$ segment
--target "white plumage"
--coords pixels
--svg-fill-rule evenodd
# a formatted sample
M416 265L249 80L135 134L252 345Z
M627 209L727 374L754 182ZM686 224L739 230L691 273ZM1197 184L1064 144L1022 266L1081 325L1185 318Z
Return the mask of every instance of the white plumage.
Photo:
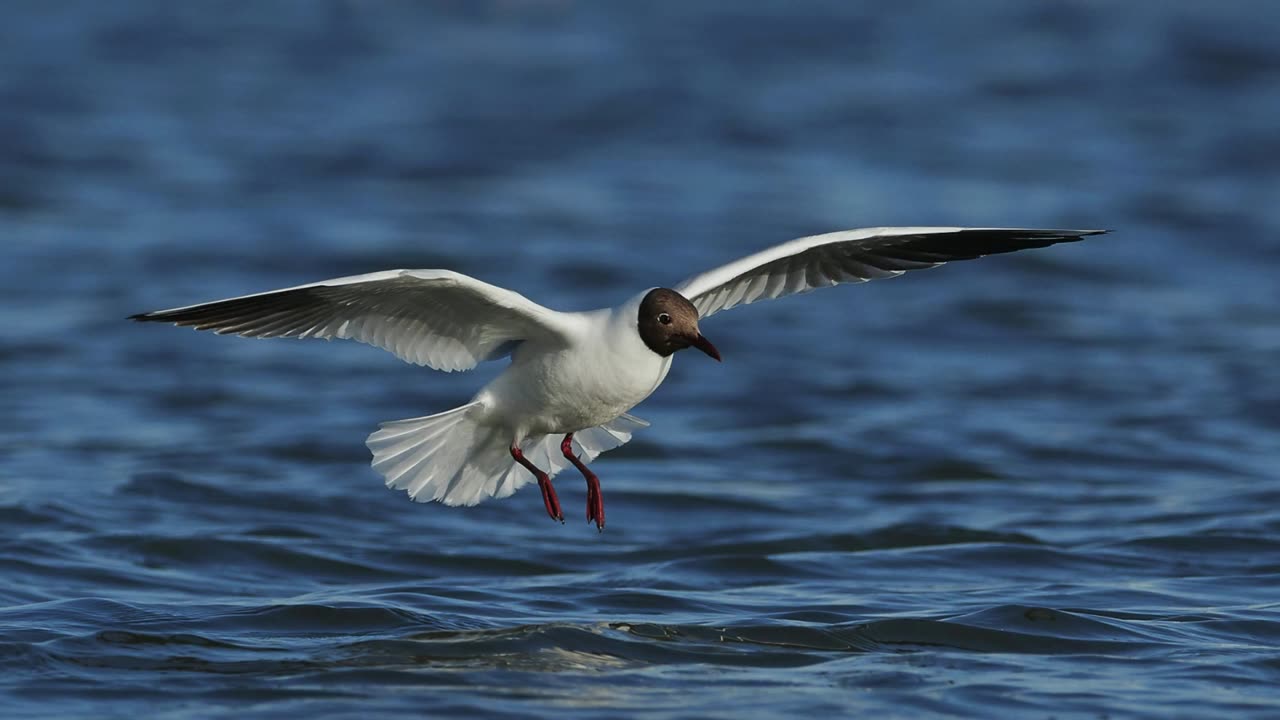
M549 477L578 462L589 486L588 517L603 527L603 506L595 476L584 467L601 453L626 443L645 422L626 413L662 384L675 351L691 345L720 358L698 329L696 322L728 308L839 284L885 278L951 261L1077 240L1102 231L901 227L852 230L795 239L688 279L671 291L655 289L636 295L619 307L578 313L552 311L514 292L448 270L394 270L334 279L296 287L133 316L135 320L158 321L251 337L347 338L386 349L405 361L445 371L468 370L483 361L511 356L511 366L477 393L469 404L436 415L385 423L367 439L375 468L391 487L405 490L413 500L472 506L490 497L506 497L536 477L550 515L561 515ZM562 437L572 433L573 452L562 452Z

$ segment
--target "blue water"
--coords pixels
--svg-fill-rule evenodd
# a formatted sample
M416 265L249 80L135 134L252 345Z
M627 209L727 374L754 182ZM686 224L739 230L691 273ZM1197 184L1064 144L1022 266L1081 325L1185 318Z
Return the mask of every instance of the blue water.
M434 717L1280 717L1280 134L1280 3L949 2L701 3L13 3L0 27L0 712L5 718ZM556 309L596 308L800 234L887 223L1112 228L1104 237L731 311L703 325L726 362L681 354L665 386L634 412L654 425L597 462L610 522L602 535L584 521L585 488L574 474L557 481L569 524L549 522L534 489L471 509L418 504L381 487L362 442L378 423L458 406L501 367L460 375L435 374L363 345L309 341L253 341L124 322L130 314L390 267L452 268L516 290Z

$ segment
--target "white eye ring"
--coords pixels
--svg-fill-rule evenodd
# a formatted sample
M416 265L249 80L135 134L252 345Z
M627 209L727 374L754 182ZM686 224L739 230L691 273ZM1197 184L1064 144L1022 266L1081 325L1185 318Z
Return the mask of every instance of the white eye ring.
M659 313L658 318L659 322L665 325L671 324L672 320L671 316L667 313Z

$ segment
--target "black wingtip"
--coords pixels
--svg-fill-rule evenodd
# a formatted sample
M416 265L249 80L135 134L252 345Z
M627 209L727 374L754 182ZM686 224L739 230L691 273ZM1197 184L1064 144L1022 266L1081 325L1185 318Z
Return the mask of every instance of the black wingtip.
M1029 230L1028 233L1032 233L1047 237L1054 236L1073 239L1077 239L1090 236L1108 234L1113 231L1109 229L1054 229L1050 230Z
M130 320L137 322L144 322L156 320L154 313L139 313L138 314L130 315L125 319Z

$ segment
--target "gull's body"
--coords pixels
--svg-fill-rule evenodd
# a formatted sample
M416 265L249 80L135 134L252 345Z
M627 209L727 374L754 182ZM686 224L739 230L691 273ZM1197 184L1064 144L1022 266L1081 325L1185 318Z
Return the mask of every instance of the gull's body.
M510 367L486 386L473 399L494 422L504 424L517 442L536 434L566 434L606 424L647 398L664 381L672 361L649 350L635 331L635 317L643 293L617 308L577 313L559 313L565 338L564 345L523 344L514 350Z
M353 339L387 349L406 361L446 371L470 369L482 361L511 356L511 365L463 406L437 415L385 423L367 439L375 468L391 487L405 489L412 499L471 506L489 497L504 497L536 478L549 515L563 519L550 477L574 464L588 481L588 519L603 527L604 515L598 479L584 466L600 453L626 443L635 430L648 424L626 413L650 395L666 378L675 351L693 346L719 360L718 352L700 333L698 321L724 309L837 284L889 277L951 261L1077 240L1100 231L938 228L870 228L802 238L760 252L687 280L673 290L654 288L638 294L618 307L586 312L556 312L512 292L448 270L395 270L341 278L275 291L134 316L136 320L161 321L253 337L308 337Z

